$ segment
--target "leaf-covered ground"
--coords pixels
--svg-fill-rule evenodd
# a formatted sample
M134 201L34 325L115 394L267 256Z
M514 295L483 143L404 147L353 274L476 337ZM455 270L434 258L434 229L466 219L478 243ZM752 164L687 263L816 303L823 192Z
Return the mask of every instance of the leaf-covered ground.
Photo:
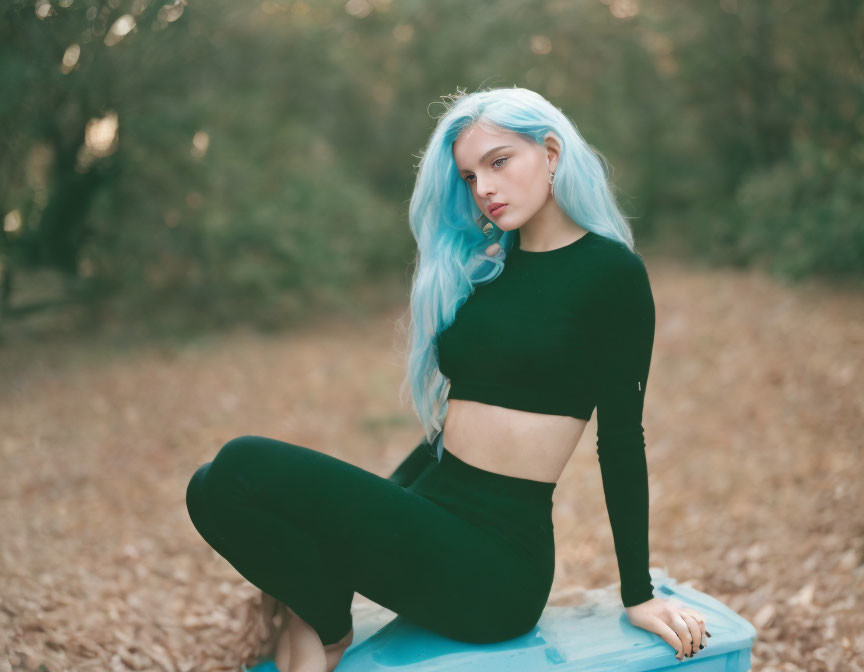
M242 607L257 591L199 537L185 510L185 487L192 473L234 435L259 434L309 446L386 476L422 434L409 406L398 401L403 368L395 324L405 305L359 321L330 319L287 334L261 335L240 331L176 345L116 347L103 338L67 338L32 344L17 342L0 348L0 638L4 650L0 670L238 670L237 656L228 643L242 623ZM864 670L864 496L861 489L864 424L864 296L815 284L788 289L761 275L724 270L694 270L666 261L649 263L657 310L657 334L644 415L651 487L651 565L723 601L753 623L758 633L752 656L754 672ZM550 605L576 604L585 590L616 583L618 576L596 458L593 419L556 489L554 519L558 562Z

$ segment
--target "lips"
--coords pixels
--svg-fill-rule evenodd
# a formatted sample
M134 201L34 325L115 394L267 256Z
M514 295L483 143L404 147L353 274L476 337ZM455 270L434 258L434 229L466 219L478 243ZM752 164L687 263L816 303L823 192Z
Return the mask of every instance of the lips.
M503 203L493 203L489 205L488 210L489 214L492 215L496 214L501 208L507 205Z

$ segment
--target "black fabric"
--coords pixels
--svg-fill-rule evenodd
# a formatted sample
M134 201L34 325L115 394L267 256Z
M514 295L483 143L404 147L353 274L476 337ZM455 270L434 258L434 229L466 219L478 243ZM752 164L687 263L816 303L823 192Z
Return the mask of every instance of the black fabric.
M259 436L241 436L226 443L212 461L199 466L188 484L186 498L190 518L202 537L250 582L284 602L315 628L324 645L336 642L352 628L351 606L354 590L413 622L445 636L466 642L487 643L508 640L532 630L542 614L552 585L555 561L551 512L554 484L497 474L464 463L445 449L440 464L422 440L396 469L391 480L310 448Z
M479 286L457 310L454 321L436 339L440 370L450 381L448 399L464 399L533 412L589 419L597 408L598 458L619 569L622 602L627 607L653 598L648 565L648 475L642 422L644 399L654 341L655 309L649 278L642 258L623 243L589 232L567 246L544 252L522 251L518 230L515 244L506 257L504 270L491 282Z
M423 436L420 441L416 446L400 463L389 477L389 479L402 486L407 487L414 482L427 469L437 462L437 457L431 444Z

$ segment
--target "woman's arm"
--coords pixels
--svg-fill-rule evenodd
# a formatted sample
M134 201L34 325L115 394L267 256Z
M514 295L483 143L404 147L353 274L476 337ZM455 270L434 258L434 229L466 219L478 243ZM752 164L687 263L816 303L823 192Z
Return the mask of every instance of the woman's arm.
M694 655L707 641L706 618L701 612L665 599L653 597L649 570L648 523L649 500L647 467L642 419L645 391L653 348L655 325L655 307L647 272L640 257L633 253L624 255L623 268L616 269L605 304L601 345L598 399L598 453L606 502L612 529L621 582L621 597L631 624L657 634L674 649L679 660Z
M598 425L598 454L607 509L611 525L621 584L621 595L624 606L628 607L653 599L649 570L648 525L649 492L642 416L645 391L652 353L655 327L655 307L647 272L640 256L628 250L614 271L604 301L598 375L597 421Z

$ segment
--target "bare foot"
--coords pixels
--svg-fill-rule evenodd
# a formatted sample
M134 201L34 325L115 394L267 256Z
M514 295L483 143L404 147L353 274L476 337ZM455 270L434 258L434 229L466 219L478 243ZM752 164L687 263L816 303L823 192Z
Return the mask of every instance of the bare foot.
M324 646L326 661L327 665L326 672L333 672L346 650L352 643L354 635L354 627L340 640L334 643Z
M354 633L353 627L340 641L324 646L315 630L284 603L265 593L262 597L262 611L269 626L269 636L259 650L259 663L262 658L272 659L279 672L333 672L346 651L353 641ZM274 625L273 618L278 615L279 625Z
M288 607L290 615L287 629L283 636L290 639L290 654L287 666L280 667L281 660L273 660L280 672L327 672L327 666L326 651L315 629Z
M273 619L279 612L279 601L267 594L262 592L257 596L248 600L245 605L245 614L243 618L245 627L239 635L235 645L244 662L248 666L256 665L263 660L272 658L276 644L286 621L285 614L282 615L282 627L276 625Z
M273 658L273 663L280 672L288 672L291 668L292 654L291 645L291 634L287 627L282 631L278 640Z
M284 609L284 606L274 597L262 591L261 596L261 615L263 622L265 635L258 652L259 659L273 658L281 633L287 625L287 620L288 616ZM273 621L277 614L281 614L281 623L278 625Z

